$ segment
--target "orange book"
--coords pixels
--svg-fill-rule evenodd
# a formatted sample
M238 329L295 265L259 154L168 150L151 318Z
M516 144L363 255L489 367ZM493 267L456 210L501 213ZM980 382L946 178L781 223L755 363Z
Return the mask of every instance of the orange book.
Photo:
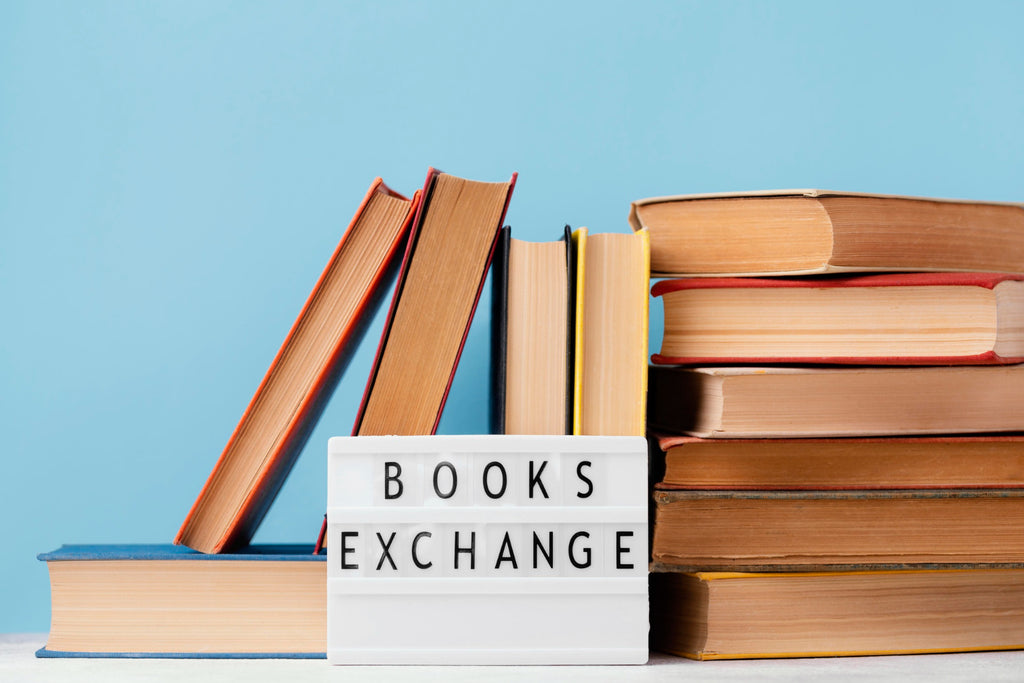
M372 184L260 384L175 539L175 543L208 553L220 553L246 544L251 539L312 431L361 337L395 275L412 218L419 203L419 192L410 200L389 189L379 177Z

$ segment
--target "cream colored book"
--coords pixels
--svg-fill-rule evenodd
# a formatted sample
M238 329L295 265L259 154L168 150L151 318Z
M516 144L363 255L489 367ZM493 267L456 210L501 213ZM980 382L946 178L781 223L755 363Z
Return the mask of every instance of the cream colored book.
M589 234L587 228L580 228L572 235L577 249L576 326L574 407L573 433L579 435L626 435L641 436L645 434L647 384L649 253L648 233L643 230L631 235L615 233Z
M632 203L629 220L634 229L648 229L651 243L651 273L656 277L811 274L840 272L907 271L963 271L1024 272L1024 205L1005 203L849 193L808 189L754 192L683 195L641 199Z
M998 366L868 367L705 367L687 368L654 366L650 368L649 418L652 429L707 438L743 438L881 436L986 433L1024 431L1024 365Z

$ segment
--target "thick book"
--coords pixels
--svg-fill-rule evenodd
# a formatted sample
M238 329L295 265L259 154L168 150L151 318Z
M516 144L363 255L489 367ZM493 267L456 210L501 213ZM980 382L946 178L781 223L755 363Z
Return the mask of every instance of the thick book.
M959 567L983 564L1014 566L1024 565L1024 489L1004 489L749 491L655 491L652 548L652 570L731 571Z
M37 557L48 564L51 586L51 628L45 648L36 653L41 657L133 657L324 658L326 650L326 556L312 554L308 545L247 546L231 554L205 554L175 545L68 545Z
M1024 649L1024 569L975 568L962 570L768 573L657 573L651 575L651 647L697 660L909 654Z
M175 542L203 552L220 552L244 546L252 537L308 439L397 269L419 195L409 200L391 190L378 178L373 182L317 282L179 530Z
M650 437L657 450L651 468L660 470L656 482L657 489L764 490L1001 488L1024 488L1024 435L990 435L971 437L911 437L804 439L704 439L682 436Z
M699 367L695 368L656 366L650 368L650 421L652 429L707 438L757 438L863 436L902 436L920 434L967 434L1024 431L1024 365L904 367Z
M644 435L646 422L650 246L647 232L643 230L630 234L608 233L590 234L586 227L572 233L577 249L573 434L581 435Z
M1024 205L1017 204L833 192L821 190L782 190L745 193L726 193L656 197L633 202L628 220L635 229L647 228L651 234L651 270L654 277L776 275L884 271L949 271L1024 272Z
M570 228L566 225L564 239L554 242L529 242L511 238L511 228L503 228L496 251L493 274L493 368L496 375L494 394L493 431L500 434L570 434L572 429L572 406L575 299L575 251Z
M917 273L828 278L782 279L733 278L683 279L660 281L651 292L663 300L665 326L661 352L651 359L658 364L742 363L819 363L920 365L1016 363L1024 358L1024 275L974 273Z
M402 435L431 434L436 431L492 258L497 239L516 180L515 174L506 182L483 182L468 180L430 169L422 193L423 198L413 223L412 232L373 367L353 429L353 435Z

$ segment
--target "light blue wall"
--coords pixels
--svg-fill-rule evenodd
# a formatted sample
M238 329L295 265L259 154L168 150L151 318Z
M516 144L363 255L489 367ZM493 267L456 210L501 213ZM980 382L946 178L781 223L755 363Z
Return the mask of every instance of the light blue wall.
M670 193L806 186L862 191L1024 201L1024 5L1019 3L767 2L682 3L422 2L402 3L0 2L0 432L0 517L3 521L0 631L42 631L48 628L48 582L35 554L68 542L155 542L170 541L373 176L411 193L431 165L484 181L521 173L508 220L523 239L554 239L565 222L599 231L623 231L630 199ZM348 433L382 322L378 319L259 533L258 541L312 541L324 508L324 447L327 436ZM486 430L487 300L472 331L440 430L449 434Z

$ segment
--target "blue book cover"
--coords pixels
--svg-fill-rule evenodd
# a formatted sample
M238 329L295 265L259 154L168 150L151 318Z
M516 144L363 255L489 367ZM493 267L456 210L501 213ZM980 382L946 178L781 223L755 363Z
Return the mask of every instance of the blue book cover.
M275 562L326 563L326 554L313 554L313 546L308 544L258 545L247 546L229 554L203 554L186 547L168 544L126 544L122 545L65 545L56 550L38 555L38 559L48 563L71 562L108 561L128 562L143 561L174 562L183 560L221 563L242 561ZM88 651L53 649L45 647L36 652L36 657L45 658L249 658L259 659L290 658L323 659L326 652L217 652L205 651L190 652ZM150 590L159 591L159 587L154 585ZM326 587L322 602L326 603Z

